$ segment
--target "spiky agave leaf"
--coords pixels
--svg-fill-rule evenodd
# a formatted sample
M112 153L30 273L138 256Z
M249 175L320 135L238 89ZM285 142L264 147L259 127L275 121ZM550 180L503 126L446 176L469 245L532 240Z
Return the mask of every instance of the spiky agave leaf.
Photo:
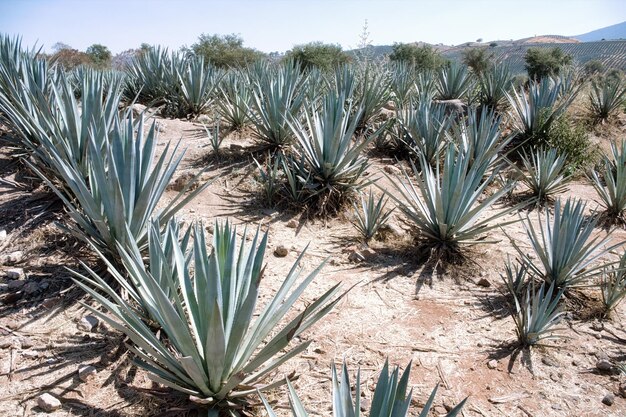
M451 63L450 65L439 70L437 81L437 89L438 93L437 98L441 100L463 99L471 88L473 82L466 66L456 63Z
M513 85L513 79L509 67L503 64L496 64L479 74L479 82L480 92L479 103L485 108L495 112L501 111L507 102L507 98L506 94L510 91Z
M390 179L393 188L397 193L384 190L407 218L408 223L415 228L417 237L427 249L431 250L444 259L451 255L462 255L461 247L478 243L493 243L485 239L485 233L494 228L510 222L499 224L495 221L520 207L516 206L487 215L485 213L497 200L508 192L509 184L483 199L483 192L496 179L498 169L492 170L491 174L486 174L489 164L484 161L470 166L470 156L449 146L443 164L437 163L433 169L422 156L422 173L412 164L414 179L405 171L402 179Z
M626 141L623 141L619 147L614 143L611 144L612 158L604 156L602 162L602 167L601 172L591 171L590 178L594 187L600 198L600 202L604 208L606 217L612 222L618 222L625 223L626 219L624 215L626 212Z
M529 268L526 262L516 260L514 264L508 256L505 265L505 273L500 275L503 281L510 294L515 298L519 298L522 296L522 292L529 279Z
M470 109L466 118L461 120L453 125L451 142L457 142L462 151L470 156L470 164L481 164L485 161L491 168L499 163L505 155L505 150L514 136L502 137L500 126L501 124L501 118L496 113L486 110L482 110L479 116L477 109Z
M391 79L390 84L392 95L392 99L395 103L396 109L400 109L410 104L412 97L416 93L415 78L415 74L413 69L409 64L402 62L398 62L393 65L391 69Z
M537 292L533 283L527 290L524 300L520 300L515 296L516 311L513 317L515 324L519 342L524 346L530 346L538 344L542 341L564 337L562 335L554 334L554 327L565 313L558 305L564 289L559 290L554 296L555 284L550 285L546 291L546 284L542 284Z
M229 70L222 79L219 85L219 98L216 102L219 113L229 126L231 130L240 131L250 122L250 108L251 100L250 83L248 78L245 73L237 70Z
M534 226L532 220L527 216L523 223L536 258L532 257L513 240L511 242L532 273L544 280L548 284L554 284L557 289L567 288L579 284L588 278L597 274L600 268L592 266L593 262L620 244L604 247L611 237L607 234L603 239L599 236L591 237L598 220L597 215L589 218L585 215L585 202L568 199L562 209L560 198L555 201L553 215L546 211L545 218L538 212L539 227Z
M154 122L144 138L143 116L136 126L131 114L126 120L115 119L115 128L110 132L96 132L88 137L88 178L84 177L78 166L67 159L56 149L50 149L51 163L65 184L68 196L35 167L31 166L48 184L63 202L72 220L66 227L73 234L85 241L91 242L104 253L118 258L118 245L127 248L131 241L143 249L147 242L147 234L150 218L158 216L163 225L171 218L188 202L205 189L208 183L185 195L190 185L184 188L164 208L156 208L185 152L177 154L178 144L171 151L169 143L154 164L157 145L157 136ZM102 142L107 144L103 155Z
M538 148L529 154L525 151L520 152L521 160L524 170L515 165L511 165L518 173L521 180L529 189L532 196L536 198L539 204L544 204L553 196L567 191L569 182L571 178L571 174L567 172L567 154L558 154L556 149Z
M411 362L400 376L399 367L395 367L390 373L388 362L386 361L377 381L368 417L408 417L412 394L412 390L408 390L409 377L411 368ZM354 389L350 383L346 362L344 360L341 377L339 377L334 362L331 366L332 377L333 417L361 417L360 392L360 370L357 374ZM308 414L304 408L293 386L288 382L292 415L296 417L308 417ZM418 417L427 417L431 409L437 390L435 386ZM466 398L449 412L445 417L455 417L460 413L467 399ZM275 416L275 413L265 398L260 395L265 407L270 416ZM354 400L352 392L354 390Z
M626 296L626 252L624 252L617 263L603 269L601 275L600 287L601 289L602 299L605 309L605 315L608 317L615 308Z
M178 81L178 88L173 91L171 95L178 117L185 117L189 118L194 117L206 112L210 107L213 101L217 87L223 75L224 74L212 65L205 63L203 57L195 56L187 60L185 67L174 67Z
M605 121L621 107L626 101L626 83L620 78L615 79L606 79L601 81L595 80L592 81L592 89L589 98L589 109L593 117L598 121Z
M354 209L354 219L353 224L366 242L372 239L376 234L387 222L395 208L388 210L384 210L388 200L383 194L376 200L371 188L366 199L362 194L360 197L360 208L356 203L353 203Z
M142 302L148 303L161 330L156 334L130 304L124 300L97 274L89 270L89 277L78 275L76 283L91 295L109 314L102 313L99 308L87 307L111 326L127 335L131 342L130 349L135 355L134 363L147 371L153 380L184 393L207 399L212 407L219 407L222 401L245 401L244 397L256 391L280 385L283 381L266 381L267 377L278 367L291 358L306 349L310 342L303 342L291 347L290 342L312 326L332 309L342 296L338 296L339 284L335 285L284 324L280 324L321 269L323 264L301 281L298 265L304 255L304 250L274 296L256 315L255 310L263 268L263 259L267 243L267 233L261 234L258 229L248 246L245 237L238 241L236 228L227 222L216 223L211 254L207 252L206 236L203 225L199 223L193 225L193 243L190 249L193 268L188 264L183 247L173 243L173 264L164 253L160 255L162 264L172 268L171 280L158 282L152 272L145 269L142 260L122 249L123 260L127 273L143 285Z

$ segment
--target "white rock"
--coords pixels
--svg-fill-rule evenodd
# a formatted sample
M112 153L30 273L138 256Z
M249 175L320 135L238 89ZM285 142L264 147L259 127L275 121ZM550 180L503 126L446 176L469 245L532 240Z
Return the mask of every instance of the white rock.
M0 264L11 265L12 265L19 262L23 259L23 252L21 251L15 251L13 252L8 254L1 257L0 258Z
M95 367L90 365L80 365L78 371L78 375L80 380L84 382L86 382L92 378L96 375L97 371Z
M0 240L5 240L7 238L7 234L6 230L2 229L4 230L0 230Z
M53 412L61 408L61 402L55 397L48 393L44 393L37 398L37 405L43 410L47 412Z
M83 317L77 326L79 330L83 331L90 332L94 331L98 327L99 321L97 317L90 315L86 315L88 316Z

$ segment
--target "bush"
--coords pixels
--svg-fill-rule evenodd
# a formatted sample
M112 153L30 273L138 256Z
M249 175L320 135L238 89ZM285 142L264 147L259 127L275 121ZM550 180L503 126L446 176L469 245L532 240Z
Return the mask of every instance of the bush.
M602 62L598 60L592 60L585 63L584 68L583 70L585 75L589 77L595 75L602 73L604 70L604 66Z
M86 49L86 54L89 56L94 67L98 69L110 68L112 55L110 51L106 46L99 44L93 44Z
M493 54L488 52L488 50L484 48L471 48L463 51L462 56L462 60L463 64L470 68L474 74L481 74L488 70L492 66L492 62Z
M428 45L420 46L413 44L396 43L392 46L393 50L389 57L390 61L401 62L405 62L411 65L418 71L431 70L435 70L439 69L445 65L446 61L438 52Z
M543 143L545 146L555 148L559 154L566 154L568 169L572 174L575 171L580 171L594 164L598 157L597 150L592 144L589 138L588 130L584 123L580 122L574 122L569 114L563 114L555 119L545 137Z
M565 54L563 52L559 47L549 48L529 48L526 53L524 58L526 63L525 67L529 77L532 80L539 80L545 77L559 75L564 68L572 63L572 59L571 55Z
M302 70L308 70L312 68L317 68L326 72L331 71L341 65L348 63L350 59L349 55L343 51L340 45L336 44L325 44L321 42L313 42L295 46L285 54L285 59L292 60L300 64Z
M201 34L198 39L199 40L190 47L195 55L204 57L205 62L210 63L218 67L243 67L264 58L265 54L252 48L247 48L243 46L243 39L239 36L235 34L224 35L222 36L216 34L212 35L205 34Z

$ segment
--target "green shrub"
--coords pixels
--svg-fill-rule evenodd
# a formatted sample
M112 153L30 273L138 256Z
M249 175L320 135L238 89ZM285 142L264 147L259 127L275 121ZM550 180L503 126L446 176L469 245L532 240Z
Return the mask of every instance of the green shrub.
M389 57L390 61L400 62L404 62L414 67L416 71L433 70L437 70L445 65L446 61L438 52L428 45L421 46L421 47L416 44L395 43L393 46L393 50Z
M315 68L327 72L349 62L350 58L348 54L343 51L341 46L337 44L325 44L321 42L311 42L309 43L295 46L285 54L285 59L291 60L298 63L303 71Z
M474 74L480 75L488 70L492 65L493 54L489 52L487 48L470 48L464 50L462 54L462 60L463 64L470 68Z
M526 63L525 66L527 72L530 79L537 81L550 76L558 76L565 67L571 64L572 60L571 55L566 54L558 47L551 48L529 48L524 57Z
M198 41L191 46L192 51L196 55L204 58L205 62L210 63L219 68L224 68L237 67L241 68L264 58L265 54L252 48L243 47L243 39L236 34L218 35L201 34L198 38Z

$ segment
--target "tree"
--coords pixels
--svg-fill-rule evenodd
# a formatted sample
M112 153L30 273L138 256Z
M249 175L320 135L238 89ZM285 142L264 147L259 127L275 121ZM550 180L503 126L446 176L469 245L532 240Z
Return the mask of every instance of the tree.
M101 69L110 67L112 55L110 51L106 46L99 44L93 44L86 49L86 54L90 56L94 67Z
M392 48L393 50L389 57L390 61L394 61L407 63L413 66L418 70L435 70L440 68L447 62L438 52L428 45L421 46L421 47L416 44L395 43Z
M90 56L84 52L79 51L66 44L58 42L51 48L55 51L49 58L50 61L59 65L66 70L71 70L82 65L90 65L92 61Z
M604 66L600 60L591 60L587 62L586 62L584 66L584 72L586 76L591 76L602 73L604 70Z
M197 42L192 45L191 49L195 55L204 57L205 62L209 62L218 67L242 67L263 58L265 54L253 48L248 48L243 46L243 40L240 36L235 34L223 35L222 36L215 34L211 35L205 34L201 34Z
M462 62L472 70L476 74L480 74L486 71L491 66L492 62L493 54L487 52L487 49L483 48L471 48L463 51L462 56Z
M294 46L291 50L286 53L285 59L292 59L298 62L303 70L306 70L315 67L323 71L329 71L341 65L349 62L350 58L342 49L340 45L332 44L325 44L321 42L312 42L307 44Z
M529 48L525 55L526 68L528 75L531 80L538 80L547 76L554 76L559 74L563 68L571 64L572 60L571 55L566 54L558 47L552 48Z

